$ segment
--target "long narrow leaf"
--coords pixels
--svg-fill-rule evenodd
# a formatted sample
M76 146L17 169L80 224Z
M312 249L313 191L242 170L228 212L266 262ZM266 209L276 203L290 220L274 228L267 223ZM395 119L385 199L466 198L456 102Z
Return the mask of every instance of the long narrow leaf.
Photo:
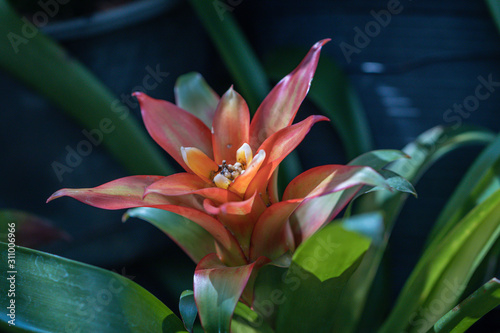
M0 330L16 332L23 330L30 332L122 332L185 332L184 327L175 314L156 298L144 289L129 279L119 274L88 265L38 251L15 246L15 251L9 250L8 244L0 243L0 268L7 276L0 281L1 292L0 299ZM8 253L15 255L15 263L9 261ZM9 325L8 320L14 320L15 325ZM12 313L16 316L7 316Z
M433 241L424 252L401 292L391 313L381 329L380 333L405 331L412 332L426 332L442 316L452 308L458 301L476 268L497 239L500 234L500 189L475 208L463 219L442 239Z
M88 132L89 142L95 147L102 143L113 155L131 174L170 174L171 170L158 148L148 137L145 131L132 117L128 108L120 103L119 99L115 98L110 91L79 63L73 59L59 46L53 41L39 32L37 28L25 19L21 20L5 0L0 0L0 36L0 67L33 88L53 102L70 116L83 125ZM60 166L61 170L59 174L64 173L64 168ZM159 75L167 76L160 71Z
M383 313L385 309L383 304L366 304L370 290L383 257L392 229L393 224L407 197L408 193L381 191L367 194L359 198L360 205L355 206L355 214L373 211L383 211L385 228L383 240L380 244L373 244L367 252L357 271L352 276L340 301L343 305L337 320L343 319L343 332L352 332L360 322L361 317L374 316L366 321L371 323ZM456 149L468 144L480 144L489 143L495 137L491 133L478 129L464 127L456 130L439 126L422 133L414 142L407 145L403 150L410 158L397 160L386 168L402 176L413 184L417 182L419 178L432 163L451 150ZM357 159L350 163L366 165L364 162L377 163L365 158L361 160Z
M464 332L480 318L500 304L500 281L495 278L485 284L480 288L441 318L433 327L433 333L443 332L458 333Z
M437 219L429 236L428 242L436 237L441 238L462 218L474 207L485 199L500 187L500 134L494 142L489 145L480 155L469 169L463 178Z
M192 6L198 15L227 66L229 71L235 80L237 87L248 103L251 111L255 112L256 108L266 95L270 89L265 73L260 64L255 54L237 23L232 16L231 12L234 8L222 1L190 0Z
M496 0L486 0L487 5L488 5L494 21L497 27L497 29L500 33L500 3Z

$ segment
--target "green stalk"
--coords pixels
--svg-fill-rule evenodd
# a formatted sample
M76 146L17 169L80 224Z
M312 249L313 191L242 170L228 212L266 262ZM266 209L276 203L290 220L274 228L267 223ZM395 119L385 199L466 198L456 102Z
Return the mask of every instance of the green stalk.
M81 124L87 131L95 133L99 132L102 136L102 143L125 168L132 174L171 174L171 169L157 147L148 137L142 126L129 114L129 110L96 78L83 66L72 58L58 45L52 40L44 35L33 25L25 19L21 19L5 0L0 0L0 36L0 67L47 98ZM101 141L96 139L92 145L100 145Z
M190 0L191 5L196 12L210 36L242 94L248 103L251 111L254 113L257 107L267 94L270 89L264 70L237 23L232 16L230 12L233 8L218 0L213 1L201 0Z

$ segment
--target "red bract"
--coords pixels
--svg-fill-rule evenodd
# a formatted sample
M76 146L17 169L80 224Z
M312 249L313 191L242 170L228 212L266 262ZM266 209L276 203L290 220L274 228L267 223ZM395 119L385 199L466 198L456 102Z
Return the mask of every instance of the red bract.
M187 172L165 176L132 176L115 180L95 188L79 189L62 189L53 194L48 201L63 196L70 196L87 204L106 209L119 209L137 207L151 207L163 209L181 215L198 224L210 234L215 244L216 253L209 253L200 261L195 273L194 291L201 319L203 324L208 303L200 301L208 292L206 288L223 284L237 302L243 292L243 300L252 304L252 287L252 278L261 266L289 251L293 251L303 241L338 213L356 191L351 192L345 200L335 201L306 214L308 221L289 218L305 201L309 204L317 198L361 184L384 185L384 179L368 167L329 165L312 169L300 175L290 183L280 202L276 189L277 169L281 161L296 148L316 122L329 120L322 116L313 116L292 125L296 113L307 93L316 68L321 48L329 40L322 40L314 45L296 69L278 83L264 100L251 121L247 103L232 87L220 98L210 91L209 100L218 101L214 112L208 103L200 108L206 111L202 120L193 114L167 101L157 100L138 92L134 94L140 102L142 114L146 128L155 141L173 157ZM181 106L186 102L178 101Z

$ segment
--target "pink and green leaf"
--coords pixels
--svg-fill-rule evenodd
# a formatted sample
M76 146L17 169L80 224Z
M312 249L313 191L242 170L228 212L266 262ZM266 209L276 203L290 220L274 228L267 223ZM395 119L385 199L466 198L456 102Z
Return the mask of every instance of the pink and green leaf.
M188 112L169 102L152 98L141 92L137 92L133 94L139 101L144 122L147 129L152 138L188 172L190 171L182 159L180 147L194 147L199 149L205 153L208 157L213 158L212 148L211 131L200 119Z
M340 195L329 196L334 193L362 185L389 187L384 178L370 168L363 167L336 165L327 165L308 170L297 177L289 184L283 196L283 201L272 205L264 212L255 226L252 237L251 258L255 258L262 255L274 258L284 253L289 247L288 243L292 242L288 238L286 224L291 214L302 204L309 209L296 213L294 220L295 242L299 243L307 238L327 222L343 208L348 201L330 200L334 197L339 199ZM305 221L301 223L296 220L301 217L300 221ZM308 216L303 218L302 214ZM355 190L351 193L354 195Z
M262 258L251 264L235 267L226 267L214 253L201 260L196 269L194 279L194 295L200 318L203 328L208 332L229 332L232 316L238 301L242 295L248 283L255 278L255 272L269 260Z
M48 202L60 197L67 196L71 197L89 205L100 208L112 210L166 204L172 203L166 197L156 194L143 198L145 188L164 177L160 176L130 176L114 180L94 188L68 189L62 189L57 191L49 197Z
M214 159L216 163L220 163L224 160L230 164L236 163L236 152L244 143L248 143L249 139L249 135L250 115L248 107L244 99L231 87L222 97L217 107L213 123L213 135L212 135L214 155Z
M310 87L311 82L315 72L322 46L330 40L325 39L316 43L311 49L299 65L287 76L280 81L271 91L260 105L251 123L250 130L250 146L255 150L270 136L280 130L292 124L296 114Z
M265 140L260 147L258 151L263 150L266 152L266 158L261 168L246 190L245 197L249 197L255 193L264 193L271 178L275 170L287 155L289 154L299 145L315 123L328 120L326 117L320 116L311 116L306 119L296 124L284 128L275 133Z
M253 229L258 218L266 208L266 207L260 198L256 194L245 201L229 202L225 203L219 206L214 206L209 200L205 200L203 204L206 211L210 214L217 216L217 218L235 237L240 245L244 253L248 256L250 247L250 242Z
M293 198L308 197L309 199L297 208L291 218L291 225L294 235L296 244L300 244L304 240L308 238L326 223L336 216L355 195L362 185L380 186L390 190L390 187L384 178L374 170L368 167L333 165L327 165L311 169L296 177L289 185L284 193L283 200L287 200Z
M193 194L194 195L200 195L205 198L209 199L218 205L220 205L226 202L231 202L240 201L241 199L238 195L228 190L216 187L212 184L210 184L195 175L187 173L178 173L163 178L147 187L145 191L145 195L155 193L167 196L180 196Z

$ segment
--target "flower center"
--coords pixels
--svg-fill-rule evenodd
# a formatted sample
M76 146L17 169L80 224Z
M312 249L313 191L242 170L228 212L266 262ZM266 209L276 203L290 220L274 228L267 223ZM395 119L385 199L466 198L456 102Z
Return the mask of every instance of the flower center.
M239 162L237 162L233 165L231 164L227 164L225 160L223 160L221 165L219 165L219 170L216 172L222 175L228 179L232 181L234 181L236 177L244 173L246 168L247 167L243 165Z
M215 174L213 178L214 183L217 187L227 189L232 182L239 176L244 174L246 169L251 162L253 157L252 151L250 147L246 142L236 151L236 162L233 164L228 164L224 159Z

